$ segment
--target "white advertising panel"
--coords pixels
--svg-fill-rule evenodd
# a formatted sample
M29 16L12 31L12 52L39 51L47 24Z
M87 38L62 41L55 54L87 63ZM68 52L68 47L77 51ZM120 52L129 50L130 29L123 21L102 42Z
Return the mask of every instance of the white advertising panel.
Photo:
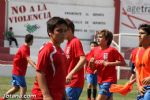
M31 33L38 37L43 38L47 37L47 34L46 23L48 19L54 16L59 16L65 18L67 18L72 19L75 25L75 30L76 28L75 34L78 38L83 39L91 39L91 38L96 30L99 30L104 28L114 31L114 7L94 6L74 5L70 4L54 3L28 2L21 2L13 1L9 1L8 4L8 27L13 27L15 34L15 35L22 36L23 36L28 33Z
M120 16L121 14L120 27L120 33L133 33L137 34L138 32L137 28L138 28L140 24L147 23L149 23L150 25L150 0L121 0L121 12Z

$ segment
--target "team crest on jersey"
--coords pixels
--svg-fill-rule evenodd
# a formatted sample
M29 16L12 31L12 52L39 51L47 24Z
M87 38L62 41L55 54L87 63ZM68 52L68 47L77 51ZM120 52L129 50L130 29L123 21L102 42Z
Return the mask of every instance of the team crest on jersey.
M103 58L105 61L108 60L108 53L104 53L103 56Z

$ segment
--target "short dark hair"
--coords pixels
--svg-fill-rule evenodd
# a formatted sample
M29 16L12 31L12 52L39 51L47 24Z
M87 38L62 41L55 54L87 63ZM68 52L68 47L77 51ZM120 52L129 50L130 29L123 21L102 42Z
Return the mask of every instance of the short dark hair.
M14 28L10 27L9 26L9 30L12 30Z
M147 35L150 35L150 25L146 24L141 24L138 28L139 31L141 29L146 32Z
M110 31L106 29L102 29L104 30L98 31L97 30L98 34L102 34L102 37L103 35L105 39L108 40L107 45L109 46L111 43L113 39L113 33Z
M92 44L96 44L94 45L98 46L98 43L95 41L91 41L90 44L91 45Z
M66 21L62 18L58 17L54 17L50 18L47 22L47 31L49 36L49 33L53 33L56 26L61 24L65 24L67 27L67 25Z
M71 19L66 18L65 20L66 20L68 27L68 29L69 27L74 35L75 28L75 26L73 22L74 21L69 20Z
M25 42L27 43L31 43L29 42L33 41L33 35L31 34L27 34L25 37Z

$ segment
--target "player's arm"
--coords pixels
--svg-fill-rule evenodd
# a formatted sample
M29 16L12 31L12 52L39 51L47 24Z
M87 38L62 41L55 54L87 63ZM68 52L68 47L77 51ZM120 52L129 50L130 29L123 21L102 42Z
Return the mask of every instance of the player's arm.
M90 57L92 58L89 60L88 66L92 68L94 67L94 62L95 58L94 57Z
M86 61L84 65L84 77L86 80L86 73L87 61Z
M126 63L122 55L115 49L111 51L110 55L113 57L114 61L110 62L106 60L107 61L103 61L103 65L106 66L125 66L126 64Z
M34 67L35 68L36 68L36 64L28 55L27 59L28 63Z
M86 62L86 58L83 54L83 56L80 56L80 58L78 62L74 68L75 69L71 69L73 70L67 75L66 79L67 83L71 81L69 80L71 80L73 75L83 67L85 62Z
M142 82L143 84L149 86L150 84L150 76L145 78L144 78Z
M98 69L94 70L94 74L97 74L98 70L96 70Z
M124 60L122 61L115 60L117 61L113 62L103 61L103 65L106 66L125 66L126 64Z
M88 67L93 68L95 67L94 61L95 63L95 59L96 53L95 55L93 50L91 50L89 55L90 55L89 59L90 58L88 63Z
M136 71L136 78L137 88L140 94L143 95L144 95L145 91L146 91L143 86L140 85L139 76L137 69Z
M78 62L74 68L70 73L73 75L74 74L81 69L84 65L86 61L86 60L85 56L80 56L80 58Z
M53 100L53 99L49 92L48 87L46 83L45 74L41 71L36 71L37 79L38 82L43 95L43 100Z

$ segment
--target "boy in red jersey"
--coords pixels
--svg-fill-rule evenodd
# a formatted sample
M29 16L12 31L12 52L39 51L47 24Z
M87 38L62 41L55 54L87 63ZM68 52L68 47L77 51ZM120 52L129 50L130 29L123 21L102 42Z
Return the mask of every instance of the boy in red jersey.
M150 100L150 25L146 24L141 24L143 25L140 25L138 29L139 33L139 42L141 45L141 46L138 50L136 56L135 64L136 70L137 86L139 93L138 98L137 96L137 100Z
M62 100L64 96L65 92L65 85L66 79L65 81L66 71L66 65L65 67L66 62L66 58L64 53L60 46L60 45L64 40L64 36L66 33L67 29L67 25L66 21L62 18L58 17L53 17L47 21L47 28L48 36L50 37L50 41L44 44L41 48L38 55L38 60L36 70L36 80L33 87L32 92L33 95L36 95L36 97L30 99L35 100Z
M91 88L93 88L93 99L92 100L95 100L96 98L96 96L97 92L96 94L97 90L97 71L95 67L91 68L92 67L88 66L89 63L88 62L90 59L90 53L87 53L86 55L86 59L87 61L85 67L86 75L86 79L88 84L87 93L87 100L91 100L91 96L92 91ZM97 42L93 41L91 43L90 41L90 45L91 51L94 47L98 46Z
M66 34L65 37L68 41L66 46L65 48L65 52L67 59L66 65L67 69L67 73L66 80L67 84L66 85L66 93L69 99L70 100L78 100L82 91L84 83L84 64L86 60L82 45L79 39L74 36L74 32L75 28L73 22L71 20L67 19L66 20L66 21L68 25L68 29Z
M8 90L4 96L4 99L7 99L6 97L8 96L6 95L11 95L15 93L20 90L20 97L22 97L21 100L24 100L25 99L24 96L26 93L27 88L26 85L25 76L27 68L28 63L32 65L32 66L36 68L36 67L35 63L31 60L30 55L30 46L32 45L33 41L33 35L29 34L28 33L25 37L25 42L18 50L14 58L13 62L12 77L12 83L13 87L9 90Z
M99 46L91 50L90 54L92 58L90 60L90 66L93 67L93 65L97 67L98 73L97 71L98 77L99 91L98 93L97 100L113 100L112 93L110 93L109 89L111 85L112 84L117 82L117 79L116 66L121 66L125 65L125 62L122 56L121 55L115 48L111 47L110 46L111 43L113 38L113 34L109 30L103 29L105 30L98 31L97 37L97 41L99 45Z

